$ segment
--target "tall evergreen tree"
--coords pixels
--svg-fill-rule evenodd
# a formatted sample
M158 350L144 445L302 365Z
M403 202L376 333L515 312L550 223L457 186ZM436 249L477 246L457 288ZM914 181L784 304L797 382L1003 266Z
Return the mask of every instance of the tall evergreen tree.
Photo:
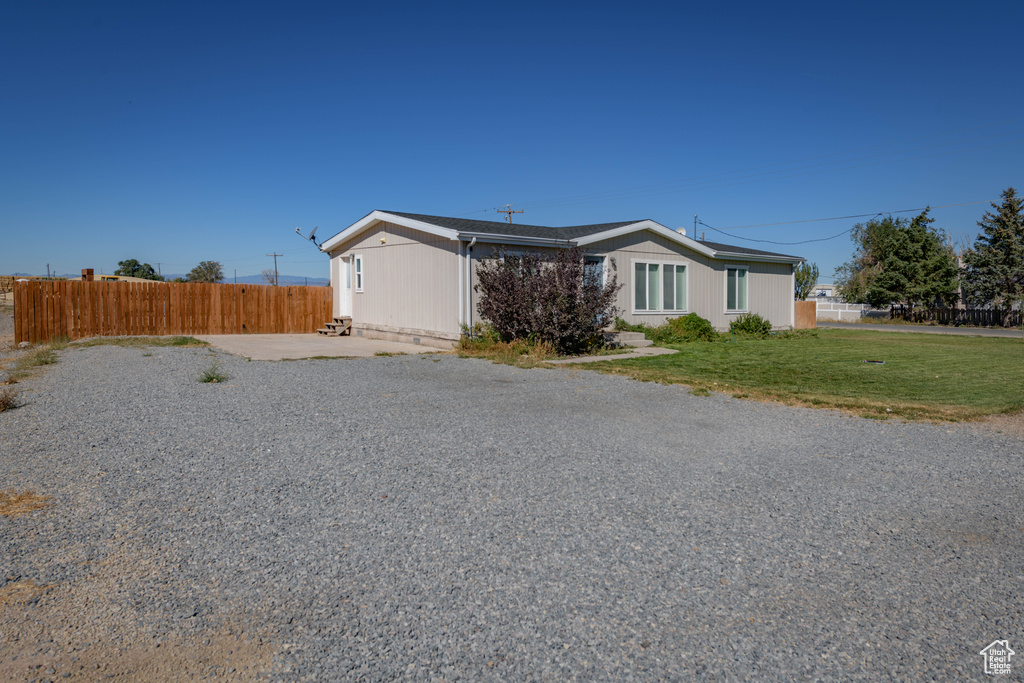
M963 274L965 299L973 305L982 306L990 305L1000 310L1004 321L1015 303L1024 305L1024 198L1018 197L1014 188L1009 186L1002 194L1002 205L992 204L996 214L986 211L979 224L983 231L974 242L973 248L965 253Z
M909 222L901 221L897 228L888 238L878 274L868 286L865 298L872 306L883 307L895 304L913 306L949 305L957 301L959 287L958 268L953 249L944 235L930 225L935 221L928 216L929 208Z

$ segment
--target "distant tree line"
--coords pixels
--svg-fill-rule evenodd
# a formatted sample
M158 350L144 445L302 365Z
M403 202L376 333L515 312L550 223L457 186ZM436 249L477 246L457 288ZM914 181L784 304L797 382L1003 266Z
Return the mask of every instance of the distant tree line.
M856 246L853 258L835 269L836 292L849 303L863 303L878 307L897 305L920 307L950 306L962 299L969 306L1000 309L1004 319L1014 306L1024 304L1024 203L1011 186L1002 193L1002 204L991 204L995 212L986 211L978 225L982 230L972 246L959 255L947 233L933 227L928 208L912 219L889 215L854 226L851 237Z

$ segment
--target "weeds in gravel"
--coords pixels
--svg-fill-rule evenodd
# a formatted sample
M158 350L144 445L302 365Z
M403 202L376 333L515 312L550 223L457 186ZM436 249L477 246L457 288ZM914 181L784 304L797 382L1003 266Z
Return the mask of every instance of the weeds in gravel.
M408 354L399 352L393 352L379 351L375 352L374 356L379 357L386 357L403 356Z
M19 580L8 584L0 588L0 608L18 604L26 604L45 593L50 587L46 585L37 584L29 580Z
M199 377L199 382L204 383L221 383L226 381L229 377L228 375L221 371L218 363L215 359L211 364Z
M7 517L15 517L27 514L31 512L44 509L53 505L51 497L37 494L33 491L29 490L18 492L12 489L0 491L0 516Z
M0 413L8 411L18 407L18 393L16 390L8 388L0 392Z

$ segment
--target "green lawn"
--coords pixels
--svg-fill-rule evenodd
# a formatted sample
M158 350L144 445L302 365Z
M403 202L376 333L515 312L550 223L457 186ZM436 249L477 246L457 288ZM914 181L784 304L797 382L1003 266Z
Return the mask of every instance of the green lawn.
M899 416L903 418L961 420L1024 409L1024 341L1017 339L822 329L816 335L779 339L670 345L680 352L673 355L590 364L587 368L631 376L642 380L689 384L696 392L720 391L743 397L778 400L788 403L844 409L866 416Z

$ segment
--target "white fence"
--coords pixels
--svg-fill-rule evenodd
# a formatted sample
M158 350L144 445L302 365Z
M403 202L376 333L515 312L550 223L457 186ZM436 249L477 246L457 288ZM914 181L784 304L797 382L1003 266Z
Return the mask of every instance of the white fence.
M821 321L844 322L856 322L867 315L867 312L874 310L869 306L864 304L848 304L825 298L820 298L816 300L816 320ZM889 317L887 313L885 317Z

